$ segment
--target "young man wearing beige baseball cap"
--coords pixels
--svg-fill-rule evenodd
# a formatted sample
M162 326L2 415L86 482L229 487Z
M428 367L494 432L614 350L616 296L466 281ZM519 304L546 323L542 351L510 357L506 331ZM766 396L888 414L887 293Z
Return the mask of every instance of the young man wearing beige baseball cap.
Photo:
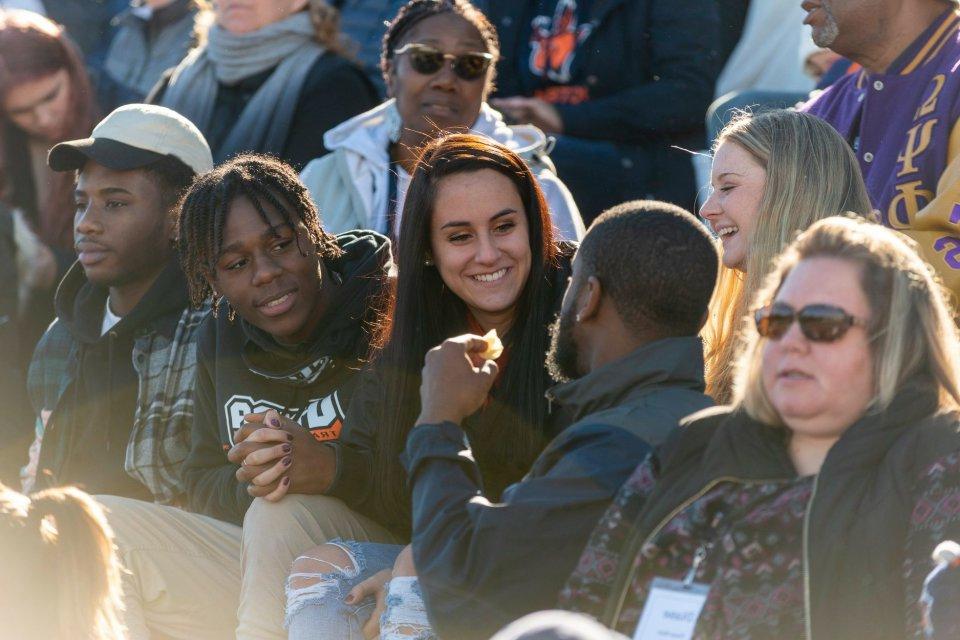
M95 127L90 138L59 143L49 152L48 163L54 171L76 171L74 238L78 259L62 280L55 298L56 319L39 342L30 367L28 385L37 420L37 438L32 449L27 481L38 487L61 484L79 484L89 492L125 496L170 504L179 502L184 490L179 467L189 451L189 436L192 419L196 331L204 313L190 308L186 283L175 256L173 225L178 200L196 176L213 168L208 144L195 126L174 111L158 106L134 104L116 109Z

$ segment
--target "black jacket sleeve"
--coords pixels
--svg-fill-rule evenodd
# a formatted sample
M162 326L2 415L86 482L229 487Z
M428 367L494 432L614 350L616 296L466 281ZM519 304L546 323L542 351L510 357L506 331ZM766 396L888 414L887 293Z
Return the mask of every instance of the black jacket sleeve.
M440 638L488 638L509 621L536 610L552 608L567 577L572 573L588 537L619 488L650 448L642 439L624 429L602 424L575 424L558 436L537 459L526 479L507 488L500 504L491 503L481 495L479 470L473 460L463 431L453 423L417 426L409 435L403 460L412 489L414 562L432 623Z
M648 73L626 89L574 105L555 105L563 119L564 134L578 137L621 141L639 141L651 135L688 132L702 128L706 111L712 101L716 77L720 69L720 25L714 0L652 0L648 15L641 11L635 11L636 26L632 35L634 42L646 42L650 61Z
M213 375L215 363L214 334L214 321L212 317L207 319L198 339L198 352L197 375L195 385L195 404L194 421L191 434L191 451L184 464L184 476L187 487L187 504L191 511L240 525L252 499L246 491L246 483L240 484L235 477L237 466L229 462L219 436L219 424Z
M294 114L284 151L283 156L298 172L312 159L325 155L328 151L322 143L325 132L350 118L374 107L379 103L379 97L375 89L360 68L343 58L328 52L316 63L305 81L297 108Z

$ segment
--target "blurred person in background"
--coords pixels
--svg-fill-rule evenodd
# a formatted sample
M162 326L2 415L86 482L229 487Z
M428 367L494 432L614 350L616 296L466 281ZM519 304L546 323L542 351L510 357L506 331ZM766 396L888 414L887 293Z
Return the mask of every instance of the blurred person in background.
M321 0L213 0L214 22L205 35L206 41L193 51L162 80L148 100L176 110L196 124L208 140L218 163L244 150L276 155L299 170L308 161L326 153L322 136L329 128L377 104L377 93L358 66L340 55L341 45L337 11Z
M937 545L932 555L933 560L937 566L925 579L921 599L922 617L925 639L930 640L950 640L960 637L960 545L952 540L947 540Z
M0 8L5 9L16 9L32 11L45 16L46 12L42 0L0 0Z
M390 100L336 127L324 136L324 143L332 153L307 165L301 176L324 215L325 223L335 233L365 227L395 238L400 230L405 198L420 148L447 132L480 134L503 144L522 157L534 173L546 198L554 225L561 239L577 240L583 236L584 227L572 195L557 177L547 154L548 142L542 131L532 126L507 126L501 115L485 102L493 86L499 47L496 31L483 14L467 0L409 0L394 17L382 39L380 64Z
M132 0L130 6L114 19L117 30L106 56L104 71L98 90L99 104L106 110L125 104L142 102L167 70L178 65L197 42L198 18L203 0Z
M107 54L116 30L113 19L129 5L129 0L42 0L47 17L63 26L72 40L79 46L93 86L98 88L104 73L104 66Z
M0 459L0 476L10 482L16 477L15 468L27 461L21 458L31 438L30 419L25 405L24 375L35 344L53 317L53 294L55 286L75 258L73 249L74 175L55 173L46 166L47 150L60 141L88 136L96 120L97 111L87 74L79 51L60 26L36 13L16 10L0 10L0 230L6 248L2 275L7 286L0 341L9 347L0 351L0 396L13 415L3 424L24 430L4 434L11 446L4 447Z
M770 262L794 236L818 219L848 211L866 215L870 212L870 203L854 156L841 137L827 124L816 118L790 110L776 110L752 116L742 115L726 126L718 138L713 158L712 192L699 212L722 242L722 264L717 288L703 334L706 343L707 391L719 404L727 404L732 398L733 370L746 308L762 281Z
M329 4L338 9L341 16L341 30L350 41L350 45L368 78L376 88L381 98L387 98L386 88L380 66L381 44L384 28L407 2L406 0L329 0Z
M26 640L124 640L125 636L120 620L121 600L120 578L122 569L114 551L113 536L102 509L87 494L73 487L50 489L27 496L0 485L0 580L0 611L4 637Z
M728 111L752 105L761 105L771 109L791 107L804 100L817 83L805 61L810 56L819 53L809 34L809 29L801 24L804 12L796 0L766 0L750 2L742 34L717 80L714 102L708 113L708 144L712 143L717 132L730 118Z
M668 201L692 211L696 185L689 150L704 147L704 115L712 99L721 61L721 30L716 0L609 0L604 2L579 0L488 0L490 20L498 28L502 45L497 96L491 103L512 122L531 123L557 139L552 155L560 176L571 189L587 224L604 209L627 200L646 198Z

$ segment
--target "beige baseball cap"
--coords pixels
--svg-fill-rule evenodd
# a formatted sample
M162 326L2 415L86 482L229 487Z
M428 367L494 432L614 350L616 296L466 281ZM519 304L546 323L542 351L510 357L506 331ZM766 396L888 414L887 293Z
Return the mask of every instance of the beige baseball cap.
M69 141L55 145L48 154L48 165L55 171L80 170L89 159L108 168L120 171L140 168L165 157L174 157L199 175L213 169L212 154L204 136L192 122L178 113L166 107L144 104L129 104L116 109L97 125L89 138Z

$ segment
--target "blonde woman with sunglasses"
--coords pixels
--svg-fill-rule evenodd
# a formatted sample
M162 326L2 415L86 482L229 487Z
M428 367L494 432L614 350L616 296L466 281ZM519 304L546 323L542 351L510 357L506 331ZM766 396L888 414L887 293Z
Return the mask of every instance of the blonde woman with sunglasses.
M690 614L689 638L829 638L885 640L921 637L919 595L937 542L960 534L960 417L960 357L957 333L939 284L906 238L862 219L832 217L815 223L781 254L754 300L754 320L740 358L733 406L706 411L689 418L679 436L659 453L658 460L642 462L598 526L562 596L563 607L592 613L608 626L632 637L644 617L678 580L700 596ZM602 574L592 570L599 557L606 563Z
M325 227L335 234L359 228L371 229L397 239L405 197L419 149L445 133L475 133L492 139L512 149L527 162L543 190L559 239L579 240L585 232L582 219L570 193L556 175L546 151L550 145L544 133L531 125L508 126L500 114L485 102L493 87L499 47L496 31L480 10L466 0L410 0L390 22L382 41L381 67L390 100L341 124L324 135L324 145L332 153L308 163L301 176L322 214Z

